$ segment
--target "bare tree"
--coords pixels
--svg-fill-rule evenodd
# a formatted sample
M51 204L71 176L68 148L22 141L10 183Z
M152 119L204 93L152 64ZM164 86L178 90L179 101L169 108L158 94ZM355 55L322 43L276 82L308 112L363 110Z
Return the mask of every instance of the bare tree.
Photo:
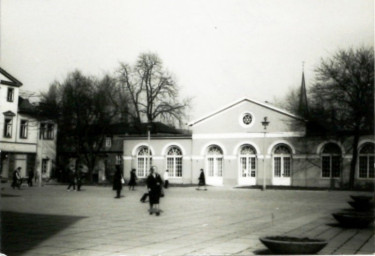
M361 48L359 49L339 50L333 57L322 61L320 65L316 70L316 82L311 89L311 99L312 107L316 110L315 119L322 124L329 126L337 135L348 136L353 136L352 149L352 158L350 166L350 180L349 184L351 188L354 186L354 178L358 155L358 145L360 137L365 134L372 134L374 129L374 59L373 48Z
M178 121L181 123L184 117L184 112L189 105L190 100L186 99L181 102L179 100L179 90L177 85L171 74L164 70L161 59L154 53L140 54L134 68L127 64L121 63L118 72L118 82L123 95L129 99L130 105L128 108L128 112L135 122L141 123L143 118L150 122L157 120L169 122Z

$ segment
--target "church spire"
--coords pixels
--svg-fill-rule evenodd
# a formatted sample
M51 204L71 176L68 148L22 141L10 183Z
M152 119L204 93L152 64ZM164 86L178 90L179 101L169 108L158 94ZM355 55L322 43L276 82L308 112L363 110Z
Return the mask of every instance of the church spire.
M309 115L308 103L307 100L307 95L305 82L304 71L304 61L302 64L302 79L300 93L299 97L298 114L307 119Z

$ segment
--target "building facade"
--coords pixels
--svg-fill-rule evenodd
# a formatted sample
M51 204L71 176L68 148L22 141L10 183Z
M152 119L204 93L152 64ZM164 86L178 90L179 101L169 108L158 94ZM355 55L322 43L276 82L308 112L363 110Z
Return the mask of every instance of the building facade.
M27 178L30 172L33 172L35 177L49 178L55 162L56 152L56 124L48 120L43 120L36 118L35 108L29 101L19 96L20 94L19 89L23 84L3 69L0 67L0 169L2 179L7 179L12 177L12 173L15 168L21 167L21 177Z
M265 186L263 185L302 187L345 187L349 182L349 175L351 156L351 136L342 141L327 139L317 136L306 136L305 120L295 115L266 103L259 102L248 98L242 98L209 114L189 123L191 130L191 135L157 136L129 136L124 138L123 153L125 175L129 176L129 169L136 168L138 177L143 178L147 176L150 165L155 166L161 174L168 168L171 183L197 184L200 168L204 169L207 184L217 186ZM361 137L359 145L359 155L355 178L356 186L374 186L374 135Z

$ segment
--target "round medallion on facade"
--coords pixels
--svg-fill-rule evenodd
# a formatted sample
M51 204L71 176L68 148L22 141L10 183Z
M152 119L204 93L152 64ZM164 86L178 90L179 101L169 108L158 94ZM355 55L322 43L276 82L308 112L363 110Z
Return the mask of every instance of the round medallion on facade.
M239 118L238 120L240 125L244 128L248 128L252 126L253 125L255 121L255 117L254 116L251 112L247 111L246 112L242 112L239 116Z
M252 115L248 113L247 113L243 116L242 120L245 125L250 125L252 121Z

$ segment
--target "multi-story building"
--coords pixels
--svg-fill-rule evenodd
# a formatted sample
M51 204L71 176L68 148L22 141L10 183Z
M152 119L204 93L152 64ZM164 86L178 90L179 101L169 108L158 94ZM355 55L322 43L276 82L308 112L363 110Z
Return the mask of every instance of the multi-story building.
M20 97L20 89L22 83L0 67L0 171L2 179L7 179L12 177L12 173L15 168L21 167L21 176L24 178L28 177L29 173L33 172L35 177L49 178L54 167L56 154L56 136L57 126L54 122L38 117L35 107L26 99Z

